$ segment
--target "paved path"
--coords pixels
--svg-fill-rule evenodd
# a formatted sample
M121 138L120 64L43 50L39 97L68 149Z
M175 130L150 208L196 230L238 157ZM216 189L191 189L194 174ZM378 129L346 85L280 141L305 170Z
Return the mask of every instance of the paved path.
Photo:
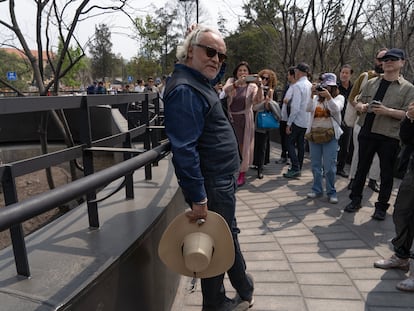
M392 253L389 242L394 232L390 207L386 220L382 222L375 221L371 217L377 194L367 188L364 193L363 208L356 214L343 213L343 208L348 202L347 178L337 177L338 205L329 204L326 197L313 200L307 199L306 195L310 190L312 182L309 158L305 159L302 177L296 180L287 180L282 175L288 167L274 163L280 153L280 145L272 144L271 161L264 169L265 178L261 180L255 178L256 171L250 170L247 175L247 183L237 191L237 219L241 232L239 236L241 247L247 263L247 269L255 278L255 305L249 310L256 311L275 310L298 311L353 311L364 310L368 311L414 310L414 294L400 292L394 287L404 276L403 271L389 271L373 268L373 262L382 257L389 257ZM193 289L192 278L183 277L172 311L201 311L201 295L199 281ZM227 278L225 284L228 296L232 298L235 294ZM396 178L391 203L394 202L399 182Z

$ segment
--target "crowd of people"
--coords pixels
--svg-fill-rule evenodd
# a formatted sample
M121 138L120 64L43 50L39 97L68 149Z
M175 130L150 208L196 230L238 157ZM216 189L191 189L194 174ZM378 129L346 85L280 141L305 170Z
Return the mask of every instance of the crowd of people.
M102 81L95 81L90 85L86 89L88 95L101 94L108 94L128 93L135 92L139 93L148 92L159 93L162 99L164 90L167 77L168 76L164 75L160 78L158 77L154 79L153 77L148 77L146 81L143 79L137 79L135 83L131 85L130 84L126 84L121 87L117 88L109 85L107 88L106 84Z
M400 148L408 148L406 171L397 196L393 217L396 233L393 242L395 253L391 258L374 262L376 268L410 270L410 276L396 286L399 290L414 291L414 265L411 251L414 235L414 183L413 179L414 159L414 86L400 74L406 59L404 51L398 48L382 49L375 56L374 69L363 73L353 82L353 68L347 64L341 66L338 77L334 72L322 72L314 80L309 65L302 62L288 69L287 74L288 83L280 103L275 102L276 74L272 69L264 68L255 75L246 61L242 61L233 69L232 74L224 83L220 81L225 67L226 44L218 31L199 25L191 28L184 42L177 50L177 63L165 90L165 126L172 148L173 162L178 180L190 209L187 213L190 223L207 217L207 210L215 211L224 217L232 233L236 252L234 264L227 272L231 283L238 294L232 300L226 296L223 281L224 273L214 277L201 280L203 299L203 310L246 310L252 306L254 285L252 276L246 273L246 267L238 242L238 230L235 215L235 191L246 183L246 173L248 169L257 169L257 178L263 178L264 165L269 163L269 131L257 127L256 116L259 111L270 111L279 122L282 153L275 163L290 166L283 176L288 179L301 178L305 149L309 148L313 181L308 198L315 199L327 195L329 204L338 204L338 199L335 186L336 177L349 178L350 202L343 207L345 212L354 213L361 209L364 187L369 176L368 186L379 194L372 218L381 221L385 219L393 184L394 168ZM351 170L349 174L345 171L346 163L351 163Z

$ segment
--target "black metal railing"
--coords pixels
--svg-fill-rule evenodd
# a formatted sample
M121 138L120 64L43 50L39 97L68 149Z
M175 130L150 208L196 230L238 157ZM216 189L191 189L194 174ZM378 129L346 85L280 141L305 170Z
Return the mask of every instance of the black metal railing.
M89 222L89 226L93 228L99 228L98 202L96 198L97 190L115 180L124 177L123 186L125 190L126 199L134 198L133 177L133 171L145 166L145 176L148 180L152 178L151 167L169 152L170 146L168 141L161 142L162 119L158 95L149 93L134 94L55 97L27 97L0 99L0 115L8 115L40 112L63 109L80 109L80 120L79 124L80 141L78 145L58 151L19 161L4 164L0 166L0 175L4 198L6 207L0 208L0 231L10 229L12 244L17 273L26 277L30 276L30 272L22 224L25 221L82 196L86 196ZM18 203L15 179L20 176L67 162L80 158L83 158L84 177ZM128 121L128 130L93 141L92 134L90 108L100 105L107 105L120 108ZM93 157L101 151L123 153L123 161L95 173ZM139 118L140 122L136 122L137 111L128 109L134 103L140 103ZM143 141L143 148L136 148L133 140L140 137Z

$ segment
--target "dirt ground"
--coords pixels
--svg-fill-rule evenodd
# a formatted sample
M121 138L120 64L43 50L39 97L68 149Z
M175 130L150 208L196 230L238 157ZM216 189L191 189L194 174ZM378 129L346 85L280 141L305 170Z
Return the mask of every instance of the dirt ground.
M45 170L42 170L23 176L17 178L16 181L17 192L19 201L22 201L32 196L50 190L47 182ZM29 234L50 221L50 220L60 216L63 213L57 208L40 215L23 223L23 228L25 235ZM57 186L68 183L70 180L70 176L67 171L59 167L53 167L52 172L55 184ZM0 249L3 249L11 244L9 230L0 232ZM4 199L1 187L0 188L0 208L5 207Z

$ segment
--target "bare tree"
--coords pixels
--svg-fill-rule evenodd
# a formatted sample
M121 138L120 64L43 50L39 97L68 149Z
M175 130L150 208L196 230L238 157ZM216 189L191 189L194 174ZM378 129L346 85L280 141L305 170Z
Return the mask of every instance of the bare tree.
M74 0L69 0L65 2L54 0L33 0L36 6L35 15L35 36L37 48L37 58L32 52L29 46L27 34L24 34L18 20L15 0L2 0L7 3L10 21L0 20L0 30L4 33L10 33L12 37L15 37L17 42L9 40L2 45L13 47L24 53L30 62L33 73L34 80L41 96L46 96L48 92L53 86L53 93L58 94L59 80L75 65L85 56L85 51L75 34L75 30L81 22L89 18L124 10L128 0L110 1L107 6L103 0L100 5L91 4L89 0L78 1ZM68 146L72 146L74 143L68 126L63 111L50 111L43 114L39 127L40 139L43 153L47 153L47 135L46 130L49 117L54 121L61 132ZM42 54L46 52L48 63L51 67L51 76L46 78ZM74 59L68 51L72 43L82 51ZM62 49L60 55L55 55L53 42L57 41L62 43ZM47 174L50 187L54 187L50 169ZM0 78L0 84L8 85L6 81ZM23 91L16 90L22 97Z

